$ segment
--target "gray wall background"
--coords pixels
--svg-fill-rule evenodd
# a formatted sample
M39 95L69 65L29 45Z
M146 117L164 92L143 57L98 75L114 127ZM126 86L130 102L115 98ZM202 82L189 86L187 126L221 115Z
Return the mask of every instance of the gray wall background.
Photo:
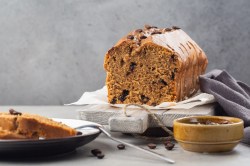
M103 59L106 52L117 40L128 32L133 29L142 27L145 23L162 27L169 27L173 25L178 25L183 29L203 48L207 55L209 60L208 71L215 68L225 69L231 73L235 78L250 84L250 0L215 0L10 0L0 0L0 105L55 105L73 102L77 100L85 91L92 91L101 88L105 82L105 73L103 69Z

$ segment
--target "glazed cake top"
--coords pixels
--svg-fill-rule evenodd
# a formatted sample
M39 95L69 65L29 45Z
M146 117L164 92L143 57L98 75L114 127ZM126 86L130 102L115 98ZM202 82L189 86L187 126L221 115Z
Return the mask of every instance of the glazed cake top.
M145 25L143 29L137 29L131 32L127 35L122 38L116 43L115 48L124 42L131 42L135 48L139 47L145 44L146 43L153 43L157 45L161 46L167 49L172 53L178 55L182 62L186 61L189 57L193 60L195 64L196 63L197 57L206 58L205 54L195 41L190 38L180 27L174 26L171 28L160 28L153 26Z

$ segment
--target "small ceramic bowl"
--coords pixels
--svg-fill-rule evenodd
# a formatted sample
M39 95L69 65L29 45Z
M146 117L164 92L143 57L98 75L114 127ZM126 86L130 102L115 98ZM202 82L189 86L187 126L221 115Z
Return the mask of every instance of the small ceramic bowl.
M243 122L241 119L232 117L216 116L194 116L190 117L187 117L174 120L174 136L176 140L180 145L184 149L189 151L198 152L222 152L231 151L239 142L243 137Z

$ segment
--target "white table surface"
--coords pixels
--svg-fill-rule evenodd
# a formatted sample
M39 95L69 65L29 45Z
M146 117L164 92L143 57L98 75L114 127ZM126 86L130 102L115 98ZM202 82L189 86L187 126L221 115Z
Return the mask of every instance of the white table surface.
M76 151L69 154L55 157L44 158L40 159L32 160L28 160L20 161L22 160L14 161L0 159L0 165L53 165L64 166L68 165L73 166L81 165L106 166L137 166L174 165L178 166L181 165L190 166L188 165L197 166L211 166L215 165L224 166L233 166L240 165L238 166L250 165L250 146L239 144L233 151L225 153L217 153L213 154L189 152L184 150L177 144L176 144L175 148L171 151L166 150L163 145L159 143L154 151L164 155L176 161L176 164L169 164L161 160L149 155L128 147L124 150L118 150L116 147L117 143L109 139L105 135L101 134L97 139L86 145L77 149ZM0 112L8 111L10 107L11 108L18 110L16 111L33 113L53 118L62 118L77 119L77 114L75 110L80 109L80 106L0 106ZM148 141L136 138L126 135L120 133L116 133L112 132L111 134L115 137L119 138L125 141L147 148L146 145L153 141ZM105 153L105 157L102 159L98 159L91 154L90 151L95 148L99 148Z

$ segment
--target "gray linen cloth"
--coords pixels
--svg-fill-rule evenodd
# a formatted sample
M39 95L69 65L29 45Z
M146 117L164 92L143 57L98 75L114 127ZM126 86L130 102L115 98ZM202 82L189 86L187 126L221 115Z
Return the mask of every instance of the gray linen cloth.
M200 81L201 91L207 93L214 95L214 96L216 100L223 109L224 111L228 116L237 117L243 120L245 128L244 129L244 137L242 141L243 143L250 144L250 87L244 83L236 80L227 72L223 70L214 70L206 74L200 76Z

